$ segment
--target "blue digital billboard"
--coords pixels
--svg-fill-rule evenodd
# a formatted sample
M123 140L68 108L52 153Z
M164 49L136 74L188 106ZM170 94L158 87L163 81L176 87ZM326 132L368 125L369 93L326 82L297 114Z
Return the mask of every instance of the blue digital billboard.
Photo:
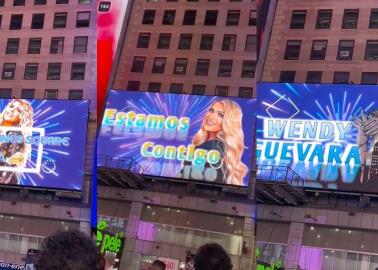
M264 165L288 166L303 178L307 187L336 190L350 190L372 192L378 192L378 86L368 85L349 85L277 83L259 83L257 95L258 104L256 158L260 170Z
M78 100L35 100L13 99L0 99L0 185L10 185L75 190L82 190L86 136L88 117L88 101Z
M248 184L252 153L252 143L254 135L255 100L238 98L154 93L110 90L98 138L98 154L118 159L123 158L133 158L142 166L144 175L148 175L187 179L217 183L244 186Z

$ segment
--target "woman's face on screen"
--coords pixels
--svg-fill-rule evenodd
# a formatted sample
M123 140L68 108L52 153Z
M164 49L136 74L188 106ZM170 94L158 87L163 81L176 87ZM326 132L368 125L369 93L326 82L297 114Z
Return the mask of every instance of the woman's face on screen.
M205 117L203 121L203 129L208 132L218 132L222 130L222 127L224 115L224 105L216 101L209 109L205 115Z

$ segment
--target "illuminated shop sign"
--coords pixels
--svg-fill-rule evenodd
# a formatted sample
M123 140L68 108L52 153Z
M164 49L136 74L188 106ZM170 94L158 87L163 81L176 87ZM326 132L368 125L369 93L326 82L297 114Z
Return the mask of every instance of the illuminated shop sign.
M144 174L149 175L213 182L221 184L247 185L252 153L251 149L254 132L254 122L255 100L249 99L170 94L163 94L143 92L115 91L110 91L98 140L98 154L117 158L133 158L142 166Z
M96 244L100 253L104 255L105 261L105 266L107 270L107 267L113 267L114 270L118 269L120 264L120 260L122 256L122 253L125 242L125 237L123 232L115 232L117 233L112 232L108 225L107 221L103 220L99 220L97 227L97 231Z
M257 124L257 161L260 169L265 168L270 165L281 166L289 166L304 179L306 187L377 192L377 185L372 182L378 180L378 86L340 85L288 84L280 84L260 83L258 87L258 98L259 114Z
M33 100L13 99L1 99L0 104L0 184L39 187L78 190L82 189L85 144L88 115L88 101Z

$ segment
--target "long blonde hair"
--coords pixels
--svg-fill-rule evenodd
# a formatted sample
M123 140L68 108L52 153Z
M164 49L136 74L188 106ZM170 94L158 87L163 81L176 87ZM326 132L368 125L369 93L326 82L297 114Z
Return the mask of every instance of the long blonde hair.
M213 102L211 106L216 103L222 103L224 110L224 115L222 125L222 131L218 132L217 138L223 142L225 147L225 154L223 161L227 169L228 173L226 181L227 184L239 185L243 185L243 179L247 172L247 167L241 160L244 149L244 135L242 127L242 119L243 115L240 106L235 102L229 99L221 99ZM207 131L203 130L203 125L193 138L192 142L196 147L202 144L206 141L208 136Z

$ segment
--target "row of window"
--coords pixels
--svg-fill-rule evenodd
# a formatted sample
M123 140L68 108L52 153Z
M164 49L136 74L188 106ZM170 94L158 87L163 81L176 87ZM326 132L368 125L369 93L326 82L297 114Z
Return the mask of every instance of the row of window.
M255 78L256 61L250 60L243 60L242 67L241 78ZM228 60L220 59L219 64L217 76L220 77L231 77L232 72L233 60ZM197 59L195 75L202 76L208 76L209 69L210 65L210 59ZM173 74L183 75L186 74L187 66L188 62L188 58L176 58L175 60ZM167 59L166 57L155 57L152 68L152 73L158 73L163 74L165 70ZM146 60L146 57L138 56L134 56L131 72L143 73Z
M239 87L238 97L249 98L253 96L253 87ZM184 90L184 84L178 83L171 83L170 85L169 92L179 94L185 93ZM206 91L206 85L198 84L193 84L191 94L198 95L204 95ZM214 92L216 96L227 96L230 88L229 86L216 86ZM147 91L152 92L160 92L162 84L161 82L149 82ZM128 81L127 90L136 91L140 90L140 86L141 82L139 81Z
M236 43L237 38L237 34L225 34L223 37L222 47L222 51L234 51ZM214 34L202 34L199 46L199 50L212 50L214 41ZM178 45L178 49L187 50L191 50L192 44L193 34L180 34L180 37ZM169 49L171 41L172 35L171 33L160 33L159 36L157 46L158 49ZM151 36L151 33L139 33L137 43L137 48L149 48ZM257 47L257 35L246 35L245 47L245 51L256 51Z
M353 55L355 40L340 40L339 42L337 56L337 60L353 60ZM328 40L313 40L310 57L310 60L324 60L326 56L327 46ZM284 59L289 60L297 60L299 57L302 40L288 40L286 46L285 52ZM378 61L378 40L367 40L366 43L365 54L364 59L369 60Z
M25 6L25 4L26 0L13 0L13 6ZM34 0L34 5L45 5L47 4L47 0ZM69 4L69 0L56 0L55 4ZM78 4L88 4L92 2L92 0L77 0ZM5 2L5 0L0 0L0 7L4 6Z
M350 72L339 71L335 71L334 74L333 79L333 83L342 84L347 84L352 83L354 82L350 82ZM362 72L361 79L361 84L378 84L378 72ZM308 71L306 77L306 83L321 83L322 79L322 76L323 72L321 71ZM295 82L295 79L296 71L281 71L279 81L282 82Z
M68 99L75 100L79 100L83 99L83 90L81 89L69 89ZM21 92L21 98L24 99L34 99L35 97L35 89L22 89ZM44 98L47 99L58 99L58 94L59 90L57 89L45 89ZM12 88L0 88L0 98L13 98L12 92Z
M76 27L79 28L85 27L89 27L90 23L90 11L78 11L76 18ZM67 12L58 12L54 13L53 28L66 28L67 20ZM32 18L30 26L31 29L44 29L45 13L37 13L32 15ZM21 30L23 23L23 14L12 14L10 19L9 30ZM2 15L0 15L0 28L2 24Z
M87 53L88 37L86 36L78 36L74 38L73 50L72 48L73 53ZM62 54L64 47L64 37L52 37L50 44L50 54ZM27 54L40 54L41 50L42 38L29 38L28 45ZM5 51L6 54L18 54L20 45L20 38L8 38Z
M70 80L85 80L85 71L86 63L72 63L71 68L71 73ZM60 80L61 75L62 63L48 63L48 66L46 80ZM24 80L37 80L39 64L37 63L26 63L24 71ZM2 78L4 80L14 80L15 78L16 67L16 63L3 63Z
M359 9L345 9L343 15L341 29L356 29L358 24L359 13ZM333 9L320 9L317 13L317 18L316 20L315 29L330 29L332 21L332 17ZM293 10L290 23L290 29L304 29L307 15L307 10ZM378 29L378 8L374 9L371 9L369 22L368 29Z
M228 10L225 25L228 26L237 26L239 25L241 10ZM212 26L217 25L218 10L206 10L205 16L203 24L208 26ZM195 25L196 21L197 10L185 10L184 15L182 21L182 25ZM176 17L176 10L165 10L163 14L162 25L174 25ZM156 10L150 9L146 9L143 14L142 24L152 25L154 23L156 15ZM248 26L256 26L257 20L257 15L256 10L250 10L248 22Z

